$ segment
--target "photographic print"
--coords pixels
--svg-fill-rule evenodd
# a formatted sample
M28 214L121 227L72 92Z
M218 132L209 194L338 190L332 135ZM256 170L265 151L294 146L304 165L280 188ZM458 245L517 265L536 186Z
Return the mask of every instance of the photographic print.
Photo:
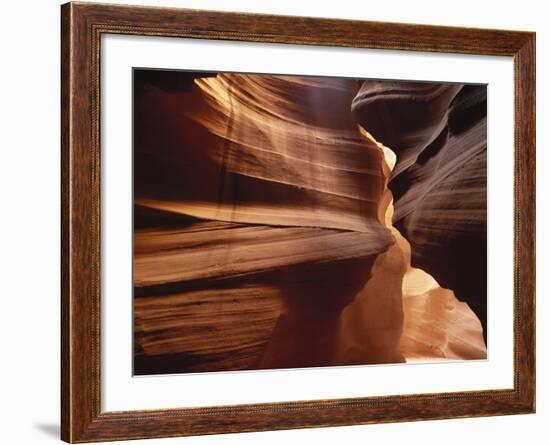
M473 84L259 74L203 72L133 68L133 259L134 375L143 375L487 359L487 85Z

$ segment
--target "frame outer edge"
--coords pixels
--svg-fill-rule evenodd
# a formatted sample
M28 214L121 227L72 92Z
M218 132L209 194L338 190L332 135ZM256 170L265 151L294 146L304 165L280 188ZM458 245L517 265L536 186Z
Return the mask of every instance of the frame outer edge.
M62 172L61 197L62 206L61 221L61 275L62 279L61 290L61 439L69 443L82 442L93 421L99 414L99 378L98 374L99 350L98 310L99 306L99 208L94 197L99 198L98 156L89 113L94 104L94 94L91 76L92 65L90 56L94 41L87 9L80 4L66 3L61 6L61 168Z
M516 267L515 273L518 286L515 297L519 300L516 304L521 316L518 323L519 364L520 368L519 379L520 397L525 407L526 412L532 413L536 411L536 269L536 245L535 241L536 209L536 78L536 33L531 33L522 47L515 55L516 120L516 164L515 168L517 177L516 183L518 200L516 212L517 235L515 259Z
M61 45L60 49L61 63L61 95L60 99L61 113L61 231L61 376L61 408L60 439L67 442L71 441L71 408L70 350L71 335L70 322L70 192L70 177L71 111L71 61L72 39L70 38L71 4L62 4L61 9Z

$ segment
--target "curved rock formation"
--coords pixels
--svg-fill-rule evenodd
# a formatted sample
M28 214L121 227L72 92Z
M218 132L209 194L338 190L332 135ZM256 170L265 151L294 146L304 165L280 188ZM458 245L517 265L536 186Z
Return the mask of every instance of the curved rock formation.
M386 177L378 144L362 136L348 108L359 87L355 80L343 79L221 74L214 77L193 77L191 82L179 80L168 81L169 88L157 88L151 78L141 81L135 111L135 279L136 373L149 373L200 370L316 366L334 363L334 342L339 316L368 280L375 258L393 243L393 237L379 218ZM250 328L249 324L259 312L227 313L231 305L210 303L207 296L217 294L221 301L232 301L240 288L262 292L267 313L278 313L277 318ZM215 331L220 337L213 350L207 341L191 340L185 330L172 328L178 317L190 326ZM201 295L212 307L211 318L205 320L205 313L189 304ZM390 341L380 338L371 341L385 343L392 358L398 357L399 337ZM246 336L246 347L235 347Z
M438 360L446 359L463 360L485 359L487 355L487 350L483 336L483 330L480 321L467 304L459 301L452 290L442 288L434 278L422 270L411 267L411 248L409 243L398 231L394 229L396 240L405 258L407 269L403 277L402 287L404 320L403 330L400 340L400 350L407 362Z
M354 301L345 308L340 318L335 361L339 364L391 363L456 359L466 360L486 358L487 354L481 323L466 303L460 303L451 290L441 288L434 278L422 270L411 267L411 245L392 225L394 210L391 194L388 189L383 198L385 210L383 217L386 225L391 230L396 242L392 247L378 257L371 272L371 277L365 286L357 295ZM386 167L385 172L388 180L396 163L396 156L389 148L377 143L384 154ZM373 345L372 338L384 339L390 343L400 338L399 355L392 354L393 349L385 347L381 340ZM362 130L366 137L374 140L370 133Z
M453 280L463 279L468 267L463 258L447 258L454 243L483 235L480 195L482 170L472 157L483 130L476 117L470 123L463 116L474 117L479 97L461 85L373 82L346 79L136 70L134 124L134 321L135 340L134 373L143 374L403 362L428 359L483 358L486 354L479 322L466 304L457 302L451 289L477 311L467 298L478 301L475 293L460 288ZM434 275L436 281L420 269L411 268L411 250L408 243L392 225L392 192L395 198L394 224L412 244L413 264ZM350 111L351 103L361 128Z
M150 87L136 105L135 148L136 204L202 218L244 223L327 228L377 234L382 244L388 245L388 234L375 218L384 181L380 165L380 153L376 145L368 142L360 134L348 110L357 88L354 80L221 74L215 77L195 79L193 88L175 93Z
M365 81L353 102L353 110L359 122L378 140L392 148L397 157L397 163L389 183L394 199L395 214L392 223L411 244L413 266L426 270L444 287L452 289L460 300L465 301L481 321L486 337L486 300L487 296L486 269L486 148L486 87L482 85L438 84L406 82Z

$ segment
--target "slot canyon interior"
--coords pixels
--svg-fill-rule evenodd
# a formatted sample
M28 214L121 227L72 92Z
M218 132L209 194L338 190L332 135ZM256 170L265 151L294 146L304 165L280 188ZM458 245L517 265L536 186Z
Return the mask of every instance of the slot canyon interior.
M134 375L139 375L486 359L487 352L486 212L487 86L444 83L134 69Z

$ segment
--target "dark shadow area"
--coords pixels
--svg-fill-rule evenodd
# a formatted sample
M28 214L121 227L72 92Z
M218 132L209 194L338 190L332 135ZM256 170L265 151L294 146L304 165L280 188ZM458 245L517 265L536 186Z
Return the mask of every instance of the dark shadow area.
M60 427L58 423L36 423L33 425L35 429L42 432L46 435L53 438L58 439L60 438Z

